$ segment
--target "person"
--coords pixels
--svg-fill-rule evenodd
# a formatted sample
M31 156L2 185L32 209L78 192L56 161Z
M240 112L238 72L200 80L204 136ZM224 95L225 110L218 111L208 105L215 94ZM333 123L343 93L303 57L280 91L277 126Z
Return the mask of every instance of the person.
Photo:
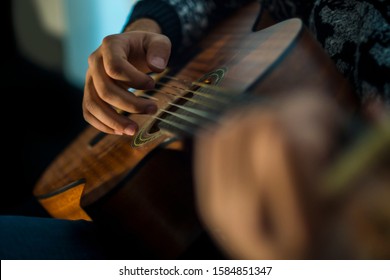
M250 231L249 217L258 221L261 211L255 211L263 201L254 189L243 193L241 182L258 182L259 176L249 176L242 166L249 168L248 161L255 165L249 153L245 155L240 148L243 141L239 135L268 135L274 131L273 122L281 122L285 129L281 134L290 141L286 145L278 134L266 142L268 148L274 144L274 150L294 150L301 170L312 186L325 167L324 157L328 156L341 127L338 120L334 100L308 99L306 94L305 98L295 98L276 111L255 108L236 114L240 116L224 119L225 125L220 128L214 128L215 133L204 133L197 142L195 157L195 178L200 212L211 233L224 229L226 234L214 234L222 247L230 242L220 240L232 238L231 244L227 244L228 252L239 258L300 258L308 256L308 231L299 219L297 207L284 210L292 215L290 222L299 226L280 226L274 234L284 238L271 241L255 230ZM123 33L107 37L90 57L83 102L84 117L93 126L106 133L133 135L137 132L137 124L113 108L132 113L154 114L157 109L153 101L136 97L128 92L129 87L148 90L154 88L155 81L147 74L151 72L161 73L168 64L171 54L175 55L188 46L194 44L207 29L233 9L243 5L243 1L229 1L224 4L218 1L151 1L144 0L137 3L138 8L129 19ZM300 17L352 87L361 108L368 108L374 103L380 104L381 112L388 111L390 100L390 67L388 54L390 49L388 4L380 1L271 1L263 0L261 6L275 22L294 17ZM247 145L253 144L253 150L260 152L260 143L248 141ZM141 36L142 51L137 53L136 43ZM225 9L222 17L212 18L222 7ZM277 211L269 206L270 215L277 215ZM284 202L274 197L273 203L280 205ZM221 143L230 143L228 152ZM225 162L232 162L231 170L226 167ZM176 11L176 17L167 15ZM286 148L289 143L296 148ZM206 138L209 145L202 145ZM270 113L270 121L264 111ZM300 124L300 130L292 130ZM258 166L268 166L265 162ZM281 232L291 232L289 236ZM261 127L270 127L268 131ZM228 186L231 193L225 191ZM296 203L291 197L290 203ZM285 115L284 110L291 112ZM357 257L353 254L346 257Z
M58 219L47 218L47 214L45 213L36 217L27 212L13 212L5 211L0 218L0 223L3 230L0 233L0 259L113 259L124 258L128 259L135 258L146 258L151 256L144 256L144 252L140 250L136 250L137 245L136 241L130 244L131 250L113 251L112 248L116 248L111 241L107 246L107 240L117 240L117 238L107 238L111 235L100 228L97 229L95 224L91 222L82 220L73 221ZM165 16L167 20L174 19L168 29L177 29L179 23L171 5L163 2L161 11L170 11ZM146 7L142 7L144 3L137 3L132 11L132 16L139 15L143 12L147 12ZM208 254L207 258L220 258L219 252L214 248L207 250ZM131 25L130 29L145 30L138 22ZM133 106L138 108L148 103L138 99L139 104ZM169 44L168 37L164 37L163 40L168 48ZM121 252L136 252L135 256L127 254L123 255ZM124 250L124 244L129 242L125 242L117 245ZM146 20L148 27L152 28L151 21ZM86 80L86 88L91 81ZM140 33L138 39L140 39L144 36ZM185 258L192 258L195 256L191 255ZM161 36L156 40L161 42ZM88 102L86 97L83 102ZM158 72L158 68L152 68ZM97 77L93 81L98 82ZM138 84L130 84L134 87ZM195 255L200 257L197 251ZM148 5L153 4L153 0ZM206 240L206 244L210 241Z
M129 20L130 25L125 28L123 33L106 37L99 48L90 56L84 92L83 107L84 118L93 126L106 133L126 134L133 135L138 125L113 109L115 107L130 113L146 113L153 114L157 109L152 101L136 97L127 92L127 88L150 89L154 87L154 80L145 73L152 71L161 73L167 65L171 49L175 52L195 43L206 29L216 21L215 14L223 15L243 4L241 1L180 1L144 1L136 3L136 8ZM274 19L278 21L295 16L302 18L314 35L322 45L339 69L351 82L357 95L362 103L375 98L389 106L389 59L386 54L389 50L389 42L387 34L389 27L389 18L387 12L387 5L381 1L349 1L345 3L322 1L262 1L261 9L267 9ZM137 42L145 47L147 51L136 49ZM148 31L143 36L137 30ZM132 47L133 52L127 51ZM355 24L351 25L352 20Z
M212 16L217 14L222 15L241 5L241 1L226 1L217 5L217 1L137 1L123 33L107 36L97 50L89 56L89 66L86 76L83 103L83 111L84 117L88 123L105 133L133 135L138 128L136 123L114 110L113 107L131 113L144 113L153 114L157 109L155 102L141 98L137 98L133 95L128 93L128 88L151 89L155 87L155 82L147 73L152 71L159 73L163 71L167 65L171 52L179 52L194 42L216 19Z
M136 97L127 89L154 89L155 82L148 73L153 72L161 73L167 66L171 57L185 53L186 48L199 40L205 32L219 20L242 5L244 1L175 1L163 0L159 1L139 0L135 5L122 33L107 36L102 43L88 58L89 67L86 74L84 93L82 104L84 118L91 125L105 133L123 135L134 135L138 128L136 123L119 112L154 114L157 110L156 104L151 100ZM261 9L266 9L276 22L292 16L299 16L310 29L340 70L351 82L362 104L373 98L388 106L389 102L389 63L386 54L389 50L389 40L385 33L389 31L389 17L387 13L387 4L382 1L336 1L329 3L325 1L265 1L261 2ZM200 166L207 159L203 156L196 159L196 165ZM229 126L230 133L241 127L232 122L233 126ZM214 144L219 142L217 133L213 140ZM360 24L355 26L350 24L351 19ZM205 183L212 190L214 185ZM0 240L6 240L8 236L2 236ZM203 177L203 173L199 171L198 176ZM328 100L330 109L332 102ZM249 114L257 119L257 115ZM320 136L322 131L318 126ZM250 129L254 126L245 126ZM368 62L370 71L366 66Z

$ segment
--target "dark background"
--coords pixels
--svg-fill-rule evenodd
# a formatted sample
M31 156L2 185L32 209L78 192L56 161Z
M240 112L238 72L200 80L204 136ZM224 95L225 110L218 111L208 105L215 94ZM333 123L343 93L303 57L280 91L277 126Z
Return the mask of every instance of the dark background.
M65 78L62 72L45 68L32 61L22 53L18 44L15 27L14 6L11 0L1 2L6 6L3 10L5 14L5 23L2 32L3 53L1 77L2 115L3 125L1 126L3 142L3 167L4 165L1 189L0 214L41 215L47 215L32 195L32 190L39 177L55 156L63 150L82 130L86 125L81 112L82 90L69 83Z

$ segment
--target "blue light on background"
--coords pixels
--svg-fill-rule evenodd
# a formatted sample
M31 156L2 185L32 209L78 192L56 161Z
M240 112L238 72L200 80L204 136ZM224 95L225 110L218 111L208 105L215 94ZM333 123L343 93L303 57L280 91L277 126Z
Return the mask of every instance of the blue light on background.
M100 45L103 38L110 34L121 32L124 24L131 10L133 5L136 0L69 0L65 0L65 16L67 23L67 28L66 37L64 41L64 72L67 79L73 84L78 87L83 88L84 84L85 75L88 65L88 56Z

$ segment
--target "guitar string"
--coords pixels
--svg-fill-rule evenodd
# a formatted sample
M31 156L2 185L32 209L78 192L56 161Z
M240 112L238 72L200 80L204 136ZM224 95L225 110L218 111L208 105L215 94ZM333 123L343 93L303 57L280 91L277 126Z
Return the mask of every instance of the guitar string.
M347 153L347 157L345 155L338 160L334 168L328 171L329 174L325 174L324 179L328 188L324 189L326 197L332 197L337 194L342 195L346 190L347 182L354 176L346 176L345 168L352 168L356 166L344 161L350 159L355 160L357 155L351 156L352 153ZM159 117L156 114L153 118L185 132L191 135L194 135L196 130L193 129L189 126L182 123L169 120ZM178 107L186 111L191 111L191 112L205 117L209 117L209 121L214 121L218 122L218 118L213 118L209 112L205 110L200 110L180 105L170 102L169 105ZM199 125L198 119L175 113L164 109L160 109L160 112L162 112L173 115L190 123L197 126ZM211 86L207 84L195 82L191 82L190 84L195 84L195 83L201 87L208 88L215 91L220 92L222 88L215 86ZM385 140L381 142L383 145L389 145L389 137L387 137L387 142L384 137L380 138L377 134L377 141ZM376 147L380 150L384 147L376 145L376 142L370 146L375 147ZM189 101L195 102L196 101L190 98L185 98ZM211 129L213 128L205 126L201 129ZM181 98L181 95L174 94L176 97ZM373 131L368 135L372 137ZM355 172L351 172L351 174L357 174L356 170ZM187 91L184 88L180 90ZM361 147L358 144L357 149ZM179 79L175 78L175 80L180 81ZM379 135L381 133L375 132Z
M219 86L198 82L193 82L175 77L164 75L168 79L177 81L185 86L192 86L196 85L200 88L213 91L218 92L218 96L212 94L207 92L201 92L181 87L160 82L155 83L166 88L175 90L177 93L167 91L160 89L153 89L152 91L182 99L212 109L218 113L214 113L209 110L205 110L177 104L173 102L168 102L167 104L178 108L186 112L191 113L196 116L193 117L183 114L160 108L155 115L152 116L153 119L158 120L192 135L194 132L193 126L198 127L206 122L201 119L205 119L209 122L214 123L218 122L218 117L222 108L231 104L233 100L237 99L237 94L230 90L228 90ZM197 99L191 98L185 96L186 93L191 93L197 96L204 97L223 104L224 106L213 105L204 101L203 102ZM165 113L189 123L191 125L187 125L181 122L169 120L159 117L159 113ZM145 94L147 96L158 99L149 95Z
M188 89L182 88L172 85L171 85L158 82L156 84L165 86L166 87L174 89L181 91L185 91L188 93L192 93L196 95L204 97L215 100L216 101L227 104L230 101L214 95L209 94L205 92L201 92ZM205 85L198 85L201 87L206 88L208 87L204 86L208 84L203 84ZM228 97L227 95L226 95L222 97ZM228 96L230 97L232 96Z
M156 82L156 84L176 90L181 93L185 92L204 97L211 99L218 102L226 104L230 104L232 99L235 99L237 93L231 90L228 90L224 88L217 86L199 82L190 82L190 81L170 76L163 76L175 80L184 84L191 85L196 85L202 88L209 89L218 92L218 96L213 95L206 92L201 92L188 89L159 82ZM215 108L211 104L199 101L199 100L191 98L178 94L171 92L164 91L160 89L156 88L157 89L149 90L153 92L158 92L167 95L172 95L178 98L212 108ZM141 96L145 98L153 100L158 101L158 99L151 95L146 93L149 91L137 92L137 96ZM224 98L218 98L222 96Z
M222 103L226 103L230 101L228 100L231 99L231 95L234 91L230 91L230 94L216 96L214 95L208 94L205 92L201 92L194 90L183 88L168 84L158 82L155 84L180 91L184 90L185 91L189 93L193 93L193 94L205 97ZM223 93L222 89L224 88L215 86L211 87L209 84L199 83L197 82L196 86L206 89L210 89L219 94Z
M202 105L211 109L218 109L219 107L214 106L210 103L205 102L197 99L187 97L183 95L178 94L164 91L160 89L153 90L155 91L166 95L171 95L179 99L181 99L197 104ZM183 91L186 91L184 88Z
M229 95L234 92L230 90L219 86L218 85L208 84L203 82L184 80L186 79L180 79L174 76L164 75L164 78L167 78L171 80L177 81L186 85L189 86L195 85L203 87L220 93L224 93Z
M205 102L197 99L191 98L174 93L164 91L160 89L155 89L152 91L168 95L173 95L171 96L178 98L176 99L181 99L192 103L200 105L204 107L207 107L212 110L218 110L222 107L218 106L214 106L210 103ZM177 104L171 102L167 103L172 106L175 106L182 109L187 110L193 113L200 115L204 117L209 117L207 116L211 114L207 114L205 110L201 112L200 111L195 109L191 110L191 107L188 107L180 106ZM138 93L137 96L142 96L142 97L156 101L159 101L159 99L145 93ZM231 104L229 103L225 103L226 105ZM185 89L182 90L186 91Z
M345 182L350 181L353 176L346 176L345 168L353 168L353 164L344 162L350 158L356 159L356 155L351 157L351 153L347 153L347 157L345 155L338 160L334 168L329 170L324 177L325 185L329 186L324 191L323 195L329 198L342 194L347 190L348 183ZM151 117L158 120L184 132L190 135L194 135L197 130L190 126L183 123L165 119L161 117L157 114ZM168 105L175 106L185 111L207 118L209 122L218 123L219 120L212 115L209 111L197 109L169 102ZM177 113L164 109L159 109L159 112L167 113L185 121L193 125L198 126L201 124L200 119L195 117L191 117L186 115ZM207 103L201 102L192 98L188 98L174 93L166 92L162 90L156 90L159 92L165 94L172 95L178 98L185 99L185 100L203 105L207 105ZM221 93L223 88L216 86L211 86L207 84L196 82L189 83L193 85L195 84L202 88L206 88ZM177 87L171 87L173 88L192 93L197 94L198 92ZM384 145L389 145L389 137L387 137L387 141L382 141ZM207 130L213 127L203 126L202 129ZM207 97L210 95L206 93L202 93L202 96ZM371 146L374 147L378 146L374 142ZM383 140L380 135L377 140ZM376 150L383 150L382 146ZM178 78L173 78L177 81L181 81ZM353 174L357 173L356 171L350 173ZM356 148L360 148L359 144ZM183 83L188 81L183 80ZM367 148L366 145L363 147Z
M216 92L218 93L218 95L210 94L207 92L200 92L195 90L191 90L187 88L180 87L169 84L164 83L157 81L156 84L176 90L182 93L182 91L196 95L212 99L221 103L230 104L232 99L235 99L240 92L238 92L215 85L203 82L193 81L178 78L174 76L167 75L163 75L162 78L165 78L176 81L188 87L195 86ZM191 99L181 95L163 91L160 89L156 89L152 90L155 91L166 94L174 95L179 98L196 103L199 102L195 99ZM204 103L201 105L210 106L209 104Z
M197 118L191 117L187 115L181 114L164 109L159 108L157 112L151 118L168 124L171 126L181 130L187 133L192 134L194 133L193 129L190 129L190 126L186 126L184 123L170 121L163 118L157 117L162 112L176 117L194 125L199 126L201 118ZM172 102L168 102L167 104L181 109L185 111L193 114L203 118L203 119L207 119L208 122L215 122L219 121L215 114L211 114L210 110L202 110L177 104ZM179 98L182 98L188 101L196 103L203 105L206 104L206 106L210 107L210 105L203 102L199 102L196 100L189 98L185 98L179 95L173 95ZM161 91L159 92L171 95L171 93ZM152 97L152 96L144 94L146 98ZM156 97L152 99L158 100ZM214 105L213 109L217 109Z
M353 172L345 172L346 168L350 169L357 166L344 161L349 160L356 160L355 152L343 156L338 160L333 169L330 169L324 177L326 187L323 194L330 198L344 193L347 189L348 183L354 176L350 174L357 174L356 170ZM371 154L375 154L374 149L375 147L377 152L384 149L382 148L389 145L390 141L389 137L385 138L381 133L386 133L382 131L370 131L366 136L366 138L371 137L375 139L371 139L372 145ZM191 135L195 134L194 129L182 123L172 121L155 116L153 118L165 123L166 123ZM190 111L204 117L209 117L209 121L219 122L217 118L213 118L209 112L196 109L189 107L183 106L170 102L169 105L178 107L186 111ZM186 121L187 122L197 126L200 124L199 119L186 116L182 114L178 114L164 109L160 109L161 112L168 113ZM196 82L190 82L193 84L216 91L220 93L222 88L215 86L211 86L207 84ZM205 126L201 129L211 129L213 128ZM363 145L355 145L357 150ZM367 145L364 145L365 151L367 151ZM194 101L190 97L187 101ZM387 131L387 135L390 135L389 130ZM179 79L175 78L175 80L180 81ZM377 145L378 141L381 145ZM185 91L187 89L181 89Z
M194 128L197 128L203 124L208 123L217 123L219 114L215 113L214 114L207 110L196 109L194 108L181 105L175 103L169 102L168 105L174 106L186 112L191 113L195 116L190 116L183 114L160 108L155 115L151 116L151 118L156 119L171 126L179 129L187 133L194 134ZM162 112L168 114L189 123L189 125L179 121L169 120L159 117L159 114Z

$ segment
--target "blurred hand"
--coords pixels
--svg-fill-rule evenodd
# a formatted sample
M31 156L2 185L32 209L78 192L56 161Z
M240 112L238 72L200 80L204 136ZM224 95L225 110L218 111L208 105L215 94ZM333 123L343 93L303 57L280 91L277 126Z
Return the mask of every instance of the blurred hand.
M152 72L159 73L165 69L170 56L171 44L169 38L161 34L160 27L151 19L140 19L131 24L123 33L111 35L104 38L101 45L89 56L88 61L89 66L86 75L82 108L85 120L93 126L105 133L133 135L138 129L137 124L117 111L120 110L131 113L141 113L152 114L157 111L157 106L153 101L138 97L129 91L130 88L137 89L153 89L156 82L147 74Z
M342 117L338 107L324 96L292 94L274 101L272 106L265 105L245 107L229 113L222 118L221 125L213 127L200 133L195 140L195 183L198 207L202 221L216 241L231 257L241 259L300 259L306 256L310 248L310 233L304 205L301 194L308 188L315 186L318 175L325 167L335 145L335 141Z

